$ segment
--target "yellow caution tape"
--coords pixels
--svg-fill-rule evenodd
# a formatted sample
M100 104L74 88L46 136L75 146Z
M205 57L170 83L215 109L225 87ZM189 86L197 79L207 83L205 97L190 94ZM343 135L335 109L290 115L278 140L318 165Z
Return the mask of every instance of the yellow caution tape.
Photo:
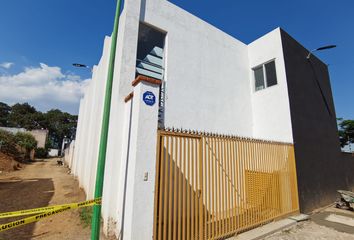
M85 201L83 202L67 204L58 205L46 207L38 208L23 210L16 211L10 212L0 213L0 219L3 218L15 217L20 216L35 214L42 213L42 212L51 211L59 209L68 207L69 206L73 206L77 205L79 207L83 207L88 205L86 204L91 204L89 206L93 204L91 203L95 203L100 204L101 199L99 197L98 199Z
M12 213L16 213L15 217L16 216L21 216L21 215L17 215L21 212L25 212L22 215L26 215L35 213L38 213L38 209L40 209L41 213L37 214L37 215L18 220L4 224L0 224L0 232L9 230L18 227L31 223L39 221L45 218L53 216L53 215L61 213L68 210L73 209L97 205L101 204L101 200L99 197L98 199L86 201L78 203L67 204L54 206L48 208L55 208L44 211L42 210L47 208L40 208L13 212ZM9 217L14 217L14 214L10 216L6 216ZM11 212L7 213L3 214L7 214L11 213ZM32 213L27 212L32 211Z

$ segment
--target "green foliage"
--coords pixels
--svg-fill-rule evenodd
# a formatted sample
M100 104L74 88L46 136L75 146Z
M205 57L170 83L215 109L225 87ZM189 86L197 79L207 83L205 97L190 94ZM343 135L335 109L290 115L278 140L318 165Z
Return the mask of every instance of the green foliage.
M36 148L37 144L37 142L33 136L31 134L27 133L18 132L15 136L17 144L21 147L27 150L27 151L31 151L31 150Z
M35 149L37 145L37 141L35 139L31 134L19 132L15 135L9 132L2 130L0 130L0 132L1 152L14 157L19 160L24 160L29 159L29 155L31 150Z
M354 143L354 120L345 120L341 118L339 118L338 121L339 133L340 143L342 147L343 147L352 143Z
M4 103L0 102L0 126L7 126L8 124L8 117L10 113L11 109L11 107Z
M49 138L48 137L46 144L45 145L45 149L55 148L52 146L54 145L51 139Z
M58 148L62 146L62 141L65 136L70 139L74 138L76 132L77 120L77 116L61 111L57 109L53 109L45 113L38 111L32 106L27 103L20 104L18 103L10 107L6 104L0 102L0 126L11 127L24 128L28 130L39 129L45 129L49 130L48 142L50 143L45 148Z
M51 141L54 146L50 146L57 148L61 147L62 141L65 136L71 139L75 136L77 123L77 116L75 116L65 112L63 112L57 109L55 109L48 111L45 115L45 123L46 127L49 131L49 137Z
M92 207L86 207L79 209L79 211L80 219L85 228L91 225L93 209Z
M36 120L39 114L38 113L36 109L27 103L21 104L17 103L11 107L11 111L8 116L8 127L24 128L28 130L37 129L40 127Z
M0 136L1 152L13 156L18 156L19 154L19 152L16 147L17 145L17 140L14 134L8 132L3 130L0 130Z
M46 158L48 156L48 152L49 152L47 148L36 148L35 151L35 157L38 158Z

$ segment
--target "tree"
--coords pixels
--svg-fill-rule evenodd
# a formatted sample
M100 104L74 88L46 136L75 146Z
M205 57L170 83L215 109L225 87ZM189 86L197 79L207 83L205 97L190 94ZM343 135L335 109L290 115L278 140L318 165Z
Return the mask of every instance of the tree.
M0 130L0 144L1 146L0 151L8 155L10 155L14 157L18 160L25 160L30 159L30 152L34 149L35 149L37 145L37 141L35 139L31 134L22 132L19 132L14 135L13 133L2 130ZM22 155L24 152L24 156Z
M49 130L48 143L47 147L54 148L60 148L62 143L63 138L66 137L70 139L74 138L76 132L77 120L78 117L62 111L58 109L53 109L45 113L36 110L34 107L27 103L22 104L18 103L11 107L4 103L0 103L0 126L22 128L29 130L38 129L45 129Z
M62 143L63 138L66 137L72 139L74 138L76 132L77 120L77 116L69 114L70 113L63 112L58 109L53 109L44 114L44 124L49 131L49 139L52 143L55 146L51 146L53 147L60 148Z
M11 109L12 108L5 103L1 102L0 103L0 126L7 126L8 124L8 117L10 113Z
M17 144L23 149L25 150L25 158L29 159L31 157L29 157L31 150L35 149L37 145L37 141L35 139L31 134L27 133L18 132L15 136Z
M23 103L23 104L18 103L14 105L13 105L11 109L11 111L8 117L8 127L12 127L23 128L28 129L26 130L39 129L43 127L39 125L37 119L41 117L42 113L37 111L35 108L27 103Z
M341 147L354 143L354 120L344 120L341 118L339 118L338 121L339 131L339 135Z
M17 146L17 140L14 134L11 133L0 129L0 151L6 154L16 157L19 155L19 152L16 146Z

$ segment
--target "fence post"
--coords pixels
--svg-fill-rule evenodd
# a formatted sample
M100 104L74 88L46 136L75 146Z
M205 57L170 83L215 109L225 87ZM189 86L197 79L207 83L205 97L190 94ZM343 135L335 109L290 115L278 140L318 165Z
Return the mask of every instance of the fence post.
M160 81L146 78L137 78L138 81L133 81L134 91L129 151L128 168L126 199L123 227L123 238L132 240L151 239L153 235L155 176L156 170L156 155L158 116L158 101Z

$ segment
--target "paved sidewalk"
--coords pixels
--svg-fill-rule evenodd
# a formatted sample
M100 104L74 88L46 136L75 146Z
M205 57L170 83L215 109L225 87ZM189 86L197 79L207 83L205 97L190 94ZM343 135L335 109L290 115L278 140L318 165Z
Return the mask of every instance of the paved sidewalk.
M326 207L328 208L321 209L309 216L309 215L302 214L273 222L251 230L230 238L230 240L257 240L261 239L266 240L337 240L354 240L354 212L339 209L332 207Z
M337 231L331 228L319 225L312 221L305 222L301 222L294 226L273 234L263 239L265 240L354 240L354 235Z
M354 213L353 211L345 210L337 209L339 208L329 207L331 208L327 208L320 212L316 213L311 216L312 221L320 225L335 229L336 230L340 232L346 232L344 233L354 234Z
M300 222L293 226L279 231L263 239L267 240L318 240L316 239L325 240L354 240L354 227L352 226L354 219L354 212L338 209L333 207L329 207L311 215L309 221L304 222Z

